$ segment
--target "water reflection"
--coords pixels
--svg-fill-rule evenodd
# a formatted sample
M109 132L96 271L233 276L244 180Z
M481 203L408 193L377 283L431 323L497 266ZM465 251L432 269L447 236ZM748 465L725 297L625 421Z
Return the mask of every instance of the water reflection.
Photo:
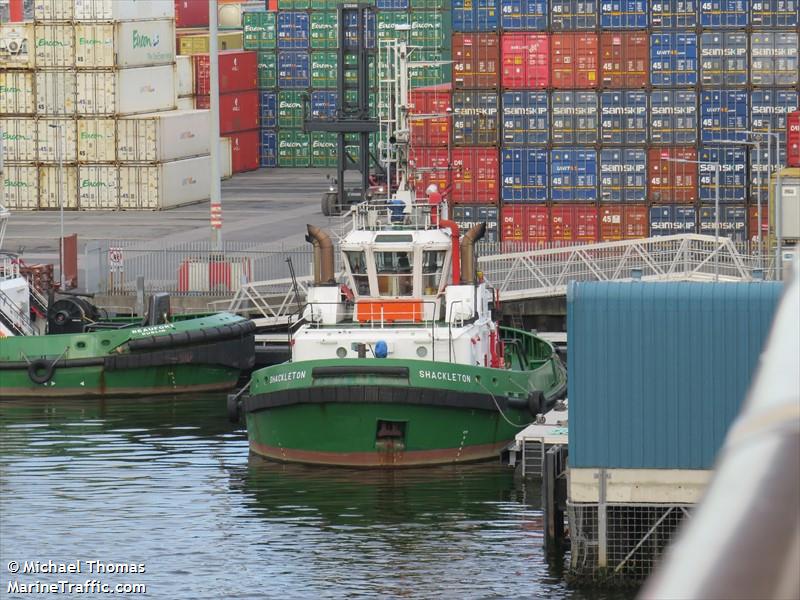
M223 395L149 399L0 401L0 567L10 560L74 561L96 559L147 564L147 574L112 581L147 583L149 598L289 598L382 596L423 598L524 597L566 598L586 596L570 590L562 581L559 560L549 564L542 554L538 490L515 481L510 469L492 464L395 471L361 471L275 464L248 454L245 436L227 423Z

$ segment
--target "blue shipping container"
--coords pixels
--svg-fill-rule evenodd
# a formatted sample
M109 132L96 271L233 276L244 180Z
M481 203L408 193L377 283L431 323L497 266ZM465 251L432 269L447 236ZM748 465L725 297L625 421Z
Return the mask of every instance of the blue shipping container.
M376 4L377 10L407 10L409 7L409 0L377 0Z
M799 102L798 92L792 90L778 89L756 89L751 92L751 130L766 133L771 125L771 132L784 134L787 126L787 114L798 110Z
M456 32L482 32L497 31L499 26L499 0L452 0L452 30Z
M309 51L296 51L292 52L278 52L278 87L284 89L293 89L306 88L310 87Z
M486 223L486 233L483 240L489 242L494 242L499 241L498 230L498 207L493 205L457 205L452 208L453 219L459 226L462 231L466 231L473 226L480 223Z
M646 150L633 148L604 148L600 154L600 202L617 202L644 203L646 198L647 165Z
M597 153L594 149L582 148L572 149L555 149L551 151L550 178L551 200L557 202L565 201L578 202L595 202L597 198Z
M675 205L664 205L662 206L651 206L649 212L650 234L653 237L697 232L697 216L695 206Z
M672 32L668 33L655 33L650 36L650 54L651 82L652 86L667 87L695 86L698 81L698 67L697 36L693 33L685 33Z
M697 111L697 93L692 90L653 90L650 99L650 122L651 143L659 145L694 145L697 141L698 116Z
M694 29L697 25L697 14L698 2L695 0L662 0L651 4L651 25L654 29L658 28L665 29Z
M356 47L358 42L357 38L359 29L358 26L358 13L353 11L346 12L345 29L345 47L350 48ZM365 45L367 49L375 49L377 46L377 21L376 12L372 11L364 11L366 21L365 40ZM390 0L394 2L404 2L408 5L408 0Z
M749 23L750 0L702 0L700 3L700 20L702 28L718 28L722 27L739 28L745 28Z
M279 12L277 15L277 47L281 50L300 50L309 48L309 33L310 29L309 14L305 12Z
M556 31L592 30L598 27L598 4L597 0L551 0L551 30Z
M501 154L502 166L502 202L547 202L548 172L548 158L547 151L543 149L525 148L508 148L503 150Z
M599 122L598 113L598 100L597 93L593 91L558 91L551 94L551 140L553 144L564 145L580 145L597 143Z
M608 91L601 93L600 99L601 107L601 141L605 144L644 144L647 140L648 121L647 100L647 92L639 91Z
M514 30L529 31L545 31L547 28L548 0L500 0L500 7L502 18L502 29L510 31Z
M601 29L642 29L648 27L648 8L649 0L603 0L600 4L600 23Z
M720 203L741 203L746 201L747 171L747 153L745 148L731 147L702 147L699 153L699 161L721 164L720 175ZM704 203L715 203L716 174L715 166L700 164L698 168L698 180L700 201Z
M757 203L759 196L765 207L768 199L768 173L775 173L780 165L781 169L786 163L786 145L784 141L785 134L782 134L779 146L780 151L776 161L774 147L771 155L767 154L766 141L757 151L755 147L750 148L749 172L750 172L749 184L750 190L750 199L752 203ZM773 162L771 172L769 166L769 160Z
M262 129L259 148L260 164L261 167L277 167L277 135L276 131Z
M748 93L744 91L726 90L718 90L714 91L706 91L701 94L701 142L730 141L748 141L747 133L742 133L749 129Z
M502 94L503 118L503 129L502 142L504 146L524 146L538 144L547 144L549 140L549 119L548 96L547 92L529 91L509 91Z
M719 235L727 237L731 239L735 242L743 242L747 241L747 210L745 206L723 206L720 211L722 215L719 224ZM700 234L715 235L716 228L715 215L716 214L714 206L701 206L699 213Z
M797 26L800 21L800 2L797 0L761 0L751 2L751 25L755 28L792 28Z
M312 119L321 120L332 120L336 118L337 102L338 93L334 91L326 91L315 91L311 93L310 102L310 114Z
M733 31L713 31L702 33L700 38L701 72L701 84L710 87L728 87L745 86L748 81L748 36L745 32Z
M567 327L571 341L568 355L569 437L570 468L710 469L749 389L783 286L775 282L723 283L605 282L571 282L567 296Z
M277 127L277 92L268 91L259 93L260 119L260 124L262 128L266 128L273 129Z

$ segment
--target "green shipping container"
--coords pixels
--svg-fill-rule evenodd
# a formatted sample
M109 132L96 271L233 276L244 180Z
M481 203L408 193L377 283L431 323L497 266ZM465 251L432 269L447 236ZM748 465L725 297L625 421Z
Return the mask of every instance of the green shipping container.
M311 0L311 11L335 11L340 0Z
M409 41L409 31L396 31L395 27L399 25L406 26L410 24L409 13L398 11L380 11L377 16L377 34L379 40L398 39L404 41Z
M303 97L306 92L298 91L279 91L278 96L278 105L277 109L278 115L277 120L279 128L303 128Z
M324 11L326 12L313 12L310 17L310 46L312 50L325 49L329 49L333 50L337 48L338 28L338 20L336 12Z
M446 0L410 0L410 7L411 11L424 10L441 10L449 12L450 10L450 3Z
M376 59L375 55L370 55L368 59L369 83L370 89L377 89L379 83L377 78L376 63ZM345 78L346 85L357 85L357 79L356 72L351 70L346 73ZM348 56L347 64L355 66L357 60L356 56L352 54ZM335 86L335 78L334 80L334 88Z
M336 167L337 163L337 134L328 132L312 132L310 137L311 149L311 166L319 168Z
M410 13L410 23L411 27L410 36L410 41L411 45L417 46L428 49L434 49L448 47L452 32L450 12L430 11L415 11Z
M275 13L267 12L246 12L242 14L243 46L245 50L255 50L276 49L276 20Z
M337 87L337 52L333 51L315 52L311 53L311 87L317 89L332 89Z
M258 85L259 89L271 89L276 87L277 83L277 56L275 51L260 51L257 53L258 65Z
M409 84L411 88L422 87L447 83L451 81L452 66L450 62L445 62L445 64L436 64L437 62L450 61L450 54L449 50L440 51L422 50L417 50L410 56L412 61L419 64L409 67Z
M377 94L372 92L369 96L369 104L368 102L370 116L375 116L375 107L377 99ZM357 101L357 90L348 90L346 93L346 99L349 104L355 105Z
M308 10L310 7L310 0L278 0L278 11L293 11Z
M301 130L292 129L288 130L279 130L278 135L278 167L310 167L310 143L309 134L301 132Z

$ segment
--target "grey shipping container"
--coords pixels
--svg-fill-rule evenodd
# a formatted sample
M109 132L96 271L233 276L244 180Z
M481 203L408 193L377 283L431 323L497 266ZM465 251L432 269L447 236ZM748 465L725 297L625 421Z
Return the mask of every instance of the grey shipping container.
M602 92L600 96L601 114L601 141L605 144L643 144L647 141L648 119L647 95L644 91L633 90L629 91L610 91Z
M798 84L798 33L787 31L759 31L751 34L751 83L756 86L793 86Z
M650 117L651 143L661 145L694 145L697 141L698 113L698 100L697 93L692 90L653 90L650 99Z
M744 86L748 83L748 58L747 53L748 37L746 33L738 31L710 31L702 33L700 40L700 52L701 82L702 86L715 87Z
M467 90L453 92L453 141L455 146L495 146L498 142L498 111L499 97L496 91Z
M571 468L598 468L710 469L728 428L738 412L748 388L771 323L783 285L774 282L718 283L572 282L568 289L567 306L570 347L568 357L570 413L569 451Z
M552 93L551 102L551 140L554 145L581 145L598 143L598 99L595 91L559 91Z

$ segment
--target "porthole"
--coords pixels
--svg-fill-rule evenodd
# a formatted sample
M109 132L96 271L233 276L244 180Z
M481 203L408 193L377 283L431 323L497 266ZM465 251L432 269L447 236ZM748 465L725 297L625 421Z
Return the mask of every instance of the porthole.
M337 348L336 353L336 354L338 358L345 358L347 355L347 349L341 346Z
M83 349L86 347L86 343L83 341L79 341L76 343L76 347L79 349Z
M416 351L417 356L421 358L422 358L426 357L428 353L428 349L424 346L419 346Z

